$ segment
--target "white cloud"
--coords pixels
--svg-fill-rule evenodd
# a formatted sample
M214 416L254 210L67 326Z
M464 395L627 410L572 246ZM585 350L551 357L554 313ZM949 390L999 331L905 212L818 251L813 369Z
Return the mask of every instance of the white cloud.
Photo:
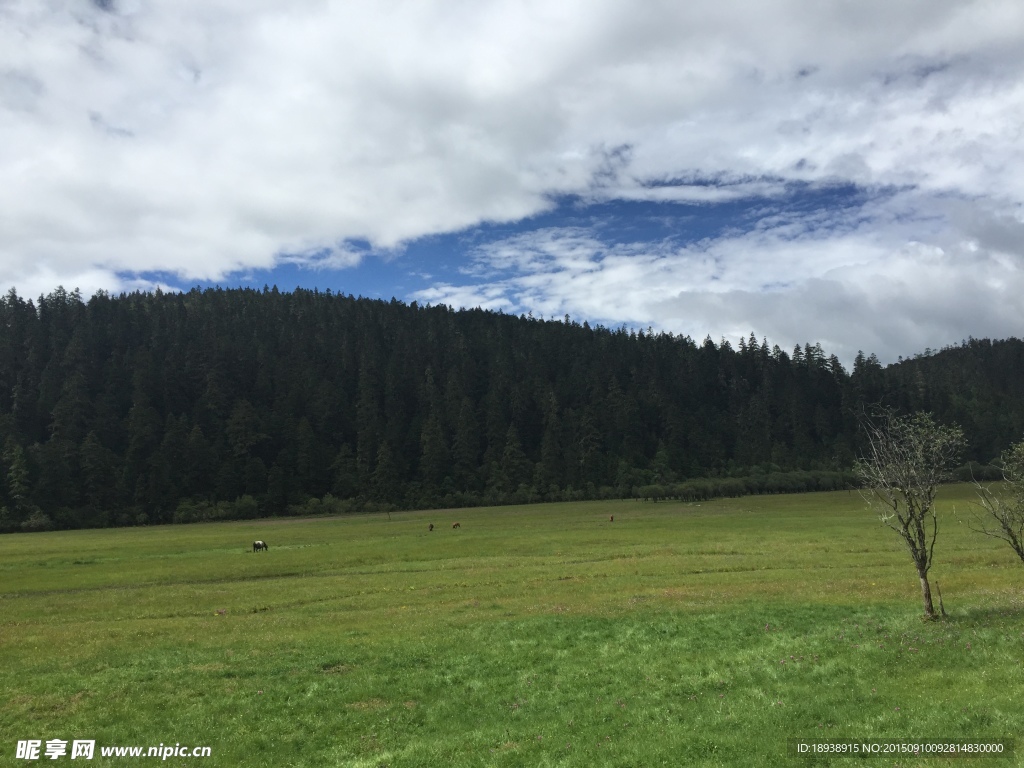
M817 279L836 286L832 305L867 311L878 292L857 281L866 268L889 285L917 242L946 253L949 279L977 294L1015 284L1024 197L1024 6L1015 0L810 3L794 0L636 4L625 0L499 0L489 3L381 0L270 2L266 0L183 0L170 5L119 0L98 4L60 0L6 0L0 11L0 286L122 287L132 276L156 271L189 282L293 262L324 268L352 267L366 255L353 239L385 254L422 235L456 231L485 222L513 222L548 209L557 195L575 195L585 201L635 200L716 204L747 198L784 199L788 183L854 183L868 192L886 191L853 222L766 219L757 229L698 246L620 246L605 250L598 234L564 233L545 246L504 243L525 250L514 281L475 288L437 286L423 296L479 296L484 306L577 307L617 321L675 321L719 335L732 329L771 332L761 321ZM923 304L906 321L953 334L956 310L937 319ZM980 297L974 325L995 328L1008 319ZM800 340L829 323L808 313ZM780 313L774 327L789 328Z
M707 335L734 341L753 332L785 347L816 341L849 364L859 349L877 353L883 360L956 342L967 337L1024 335L1024 273L1020 243L1014 253L993 246L1008 243L1024 224L1016 220L994 219L962 202L955 204L962 218L972 218L979 240L955 240L960 232L935 219L920 219L916 211L941 205L907 193L841 210L818 209L800 215L764 216L755 228L680 246L672 241L607 243L598 229L547 229L525 233L479 247L469 274L476 284L456 286L442 283L414 294L419 301L463 307L479 306L546 317L574 316L616 325L620 323L689 335L699 341ZM923 232L946 247L911 240L908 232Z

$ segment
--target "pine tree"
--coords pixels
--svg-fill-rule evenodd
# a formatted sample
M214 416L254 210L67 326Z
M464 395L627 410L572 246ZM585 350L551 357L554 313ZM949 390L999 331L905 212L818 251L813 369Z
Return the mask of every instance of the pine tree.
M440 486L451 469L451 460L450 455L441 426L434 412L432 411L424 423L421 436L420 473L425 483L430 487L436 488Z
M340 447L331 467L333 480L331 492L335 496L342 499L354 498L359 492L359 474L354 453L349 445L344 444Z
M10 436L5 443L3 458L6 468L6 495L9 503L3 507L5 511L0 523L6 530L16 529L26 522L37 509L32 501L28 467L25 453L21 446Z
M378 450L373 477L373 495L375 500L390 504L398 502L399 490L396 475L396 468L391 449L387 441L382 441Z
M542 486L538 490L546 491L551 487L560 488L563 484L564 468L561 432L562 428L558 410L558 404L555 396L552 392L548 398L547 407L541 444L539 469Z
M111 518L111 513L119 508L117 474L117 456L109 449L104 446L95 431L90 431L83 440L79 450L79 462L81 469L83 499L88 506L88 524L102 526L108 524Z
M532 466L522 449L515 426L511 425L508 429L500 465L501 473L501 490L506 493L513 493L520 485L528 482L532 474Z
M477 486L477 479L480 457L480 431L475 409L472 403L468 397L464 397L461 402L452 449L453 473L455 481L463 488L474 490Z

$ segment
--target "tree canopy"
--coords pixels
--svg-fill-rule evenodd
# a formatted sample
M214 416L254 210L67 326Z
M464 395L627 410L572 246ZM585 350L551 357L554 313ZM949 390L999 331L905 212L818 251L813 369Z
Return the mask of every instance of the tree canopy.
M85 527L314 511L319 503L337 509L443 506L638 495L641 488L695 487L695 478L776 477L761 487L781 487L780 474L848 470L861 447L856 414L867 403L884 402L906 412L925 409L964 426L968 458L986 463L1024 434L1024 343L978 340L885 367L872 356L858 355L851 372L815 343L784 351L752 336L737 345L673 335L501 314L364 299L327 292L267 288L82 296L59 289L32 302L11 291L0 303L0 528Z

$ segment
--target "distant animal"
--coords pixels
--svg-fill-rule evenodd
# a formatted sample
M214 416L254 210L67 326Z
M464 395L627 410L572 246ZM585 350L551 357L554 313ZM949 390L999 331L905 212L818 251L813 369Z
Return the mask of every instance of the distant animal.
M609 519L610 522L614 522L614 517L612 514Z
M454 529L461 528L460 523L456 522L455 522L452 527Z
M262 540L257 540L253 542L253 553L263 550L264 551L268 551L268 545Z
M433 523L429 524L428 530L431 531L434 529L434 525L432 524Z

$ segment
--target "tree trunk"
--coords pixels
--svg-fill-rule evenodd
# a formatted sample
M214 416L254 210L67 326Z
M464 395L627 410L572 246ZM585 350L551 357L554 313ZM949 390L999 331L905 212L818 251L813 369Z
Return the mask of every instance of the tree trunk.
M922 591L923 604L926 617L930 619L935 618L935 614L930 587L926 573L925 575L920 575L920 579Z

